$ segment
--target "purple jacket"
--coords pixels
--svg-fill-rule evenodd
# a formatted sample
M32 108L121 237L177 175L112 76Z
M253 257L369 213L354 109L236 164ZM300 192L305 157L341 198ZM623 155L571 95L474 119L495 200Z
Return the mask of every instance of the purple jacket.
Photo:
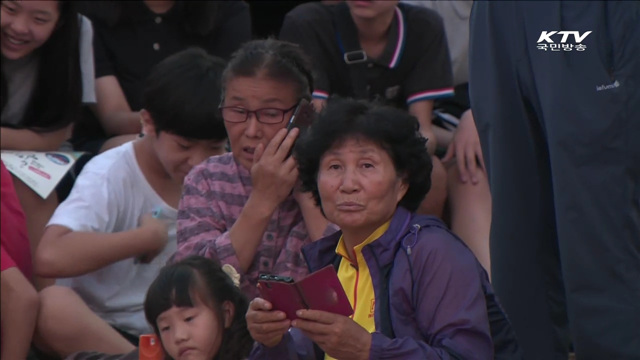
M458 358L488 360L493 358L493 348L479 264L471 252L451 234L440 226L425 226L418 231L410 232L417 216L399 207L393 217L389 228L379 239L364 247L362 251L372 278L376 300L376 309L374 315L376 330L372 335L370 359L453 359L454 353ZM280 359L319 360L324 359L322 351L298 330L291 328L279 345L270 349L258 344L249 359ZM341 234L338 232L304 247L303 251L311 272L333 263L336 256L335 249ZM384 298L385 292L381 290L381 269L391 266L389 286L389 313L391 326L396 338L387 337L380 331L383 326L382 311L378 311L378 304L388 303ZM439 220L431 218L432 223Z

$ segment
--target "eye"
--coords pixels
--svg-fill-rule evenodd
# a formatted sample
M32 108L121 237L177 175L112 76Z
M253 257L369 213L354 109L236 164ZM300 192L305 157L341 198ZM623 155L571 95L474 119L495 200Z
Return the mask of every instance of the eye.
M40 18L35 18L35 22L38 24L46 24L49 20L50 19Z
M184 150L188 150L192 147L188 144L185 144L180 142L176 142L178 145L180 149Z
M363 163L363 165L362 166L367 169L374 168L374 165L370 163Z
M340 169L340 165L338 164L330 164L328 167L328 169L333 170L338 170Z
M7 13L12 14L16 13L16 9L14 6L7 4L9 3L2 2L2 7Z
M170 327L168 326L162 326L164 327L160 327L159 329L161 333L164 332L165 332L169 331Z
M189 322L191 321L196 317L194 316L189 316L184 319L185 322Z
M243 115L247 113L247 110L239 107L234 107L229 109L236 114L241 114Z

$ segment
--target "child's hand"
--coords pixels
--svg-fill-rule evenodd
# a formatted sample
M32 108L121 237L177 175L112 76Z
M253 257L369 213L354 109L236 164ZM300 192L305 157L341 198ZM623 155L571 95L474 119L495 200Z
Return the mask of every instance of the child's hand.
M168 227L166 223L161 220L156 218L153 214L144 214L140 219L140 229L144 229L147 235L146 237L148 245L148 251L139 259L143 263L150 263L164 248L168 241Z

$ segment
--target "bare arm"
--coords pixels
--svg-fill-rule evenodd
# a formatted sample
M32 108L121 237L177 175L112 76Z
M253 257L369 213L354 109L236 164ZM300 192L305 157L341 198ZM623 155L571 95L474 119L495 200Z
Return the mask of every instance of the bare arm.
M322 238L329 224L328 220L323 215L320 208L316 204L310 192L302 193L295 191L294 196L300 207L305 224L310 238L314 241Z
M15 129L4 127L1 128L0 148L3 150L18 150L41 151L54 151L59 149L63 142L70 137L71 125L66 127L52 132L43 132L41 133L26 129Z
M27 357L36 325L39 303L37 292L31 284L24 276L17 267L12 267L1 272L0 279L1 287L0 314L2 334L1 353L0 360L22 359L26 359Z
M127 101L123 91L116 77L112 75L108 75L96 79L96 96L97 102L96 106L92 108L98 117L103 128L108 135L138 134L141 130L140 117L138 111L132 111Z
M40 243L36 250L34 262L34 270L38 276L55 278L77 276L85 274L99 269L118 261L132 257L148 255L164 248L168 236L166 226L160 220L147 218L147 222L137 229L113 233L75 232L64 226L54 225L47 227Z
M431 121L433 108L433 100L423 100L421 101L417 101L409 105L409 113L417 118L420 126L420 132L424 137L428 139L427 148L429 154L433 155L437 147L437 142L435 134L433 130Z

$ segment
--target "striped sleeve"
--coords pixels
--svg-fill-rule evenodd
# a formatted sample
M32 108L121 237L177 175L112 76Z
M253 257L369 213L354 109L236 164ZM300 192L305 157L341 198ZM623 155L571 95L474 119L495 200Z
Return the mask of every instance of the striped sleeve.
M225 264L230 264L240 272L239 261L230 240L229 233L222 208L223 206L218 200L217 192L211 185L209 181L213 177L211 173L224 170L212 168L209 160L193 169L185 179L182 196L179 207L177 223L177 232L178 250L170 262L175 262L191 255L198 255L217 260Z

